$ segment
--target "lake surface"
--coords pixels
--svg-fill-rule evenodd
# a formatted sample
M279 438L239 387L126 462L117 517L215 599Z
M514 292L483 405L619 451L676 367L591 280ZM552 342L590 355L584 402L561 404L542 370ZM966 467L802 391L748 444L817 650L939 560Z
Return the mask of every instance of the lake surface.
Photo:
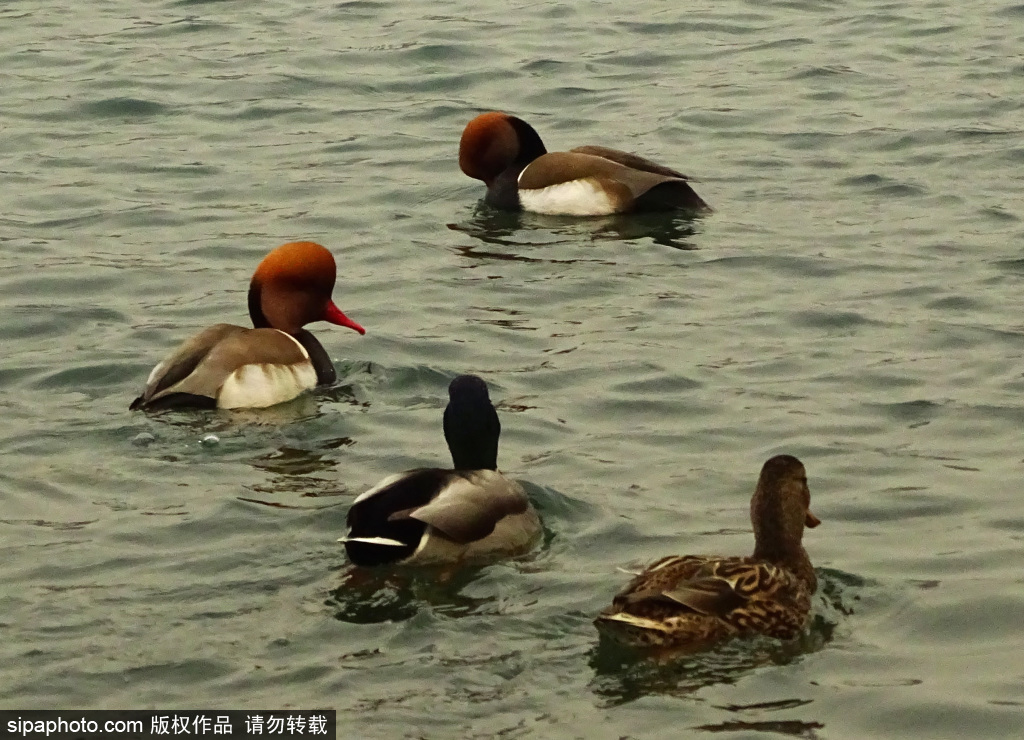
M7 708L337 708L340 738L1018 738L1024 725L1024 314L1024 101L1024 5L1009 3L782 2L611 3L343 2L329 5L279 1L0 4L0 337L0 503L0 706ZM822 582L807 637L793 645L753 641L662 664L634 660L600 643L590 621L628 578L622 571L669 553L750 552L749 499L762 461L783 451L805 461L819 526L804 538ZM484 376L502 416L501 468L525 482L545 521L546 539L535 555L435 582L423 576L351 574L337 539L351 498L393 471L449 461L440 428L448 381L464 371ZM266 251L297 238L323 242L339 260L336 303L369 331L365 337L326 324L313 327L340 369L338 386L266 412L146 415L126 410L156 360L187 334L216 321L246 322L247 279ZM632 150L686 171L716 212L705 218L568 219L495 213L480 203L483 187L457 170L457 140L470 117L497 108L523 116L554 150L592 142Z

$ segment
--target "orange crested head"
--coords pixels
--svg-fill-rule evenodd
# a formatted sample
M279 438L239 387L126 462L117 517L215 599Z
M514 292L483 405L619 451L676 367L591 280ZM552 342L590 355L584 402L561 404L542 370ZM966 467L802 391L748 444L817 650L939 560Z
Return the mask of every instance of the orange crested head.
M364 335L365 330L342 313L333 303L332 294L336 279L336 262L331 252L321 245L309 240L285 244L273 250L261 261L252 277L249 294L249 307L254 326L275 328L290 333L295 333L308 323L323 320L350 328Z
M519 134L513 122L513 117L499 112L490 112L476 116L466 125L460 141L459 158L460 169L468 176L489 183L516 160L520 153L520 145Z

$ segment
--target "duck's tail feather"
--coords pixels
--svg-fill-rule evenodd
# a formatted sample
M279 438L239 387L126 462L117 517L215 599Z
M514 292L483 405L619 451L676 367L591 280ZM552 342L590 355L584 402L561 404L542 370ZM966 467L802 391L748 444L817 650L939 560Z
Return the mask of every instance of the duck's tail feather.
M343 543L350 543L355 542L374 545L401 547L408 547L408 543L404 543L393 539L382 537L341 537L337 541Z

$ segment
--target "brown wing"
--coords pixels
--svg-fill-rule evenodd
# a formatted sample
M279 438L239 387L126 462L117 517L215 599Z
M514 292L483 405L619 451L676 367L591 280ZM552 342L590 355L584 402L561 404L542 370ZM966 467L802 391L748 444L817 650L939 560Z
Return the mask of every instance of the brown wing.
M800 596L805 590L801 582L785 569L748 558L689 557L668 557L657 562L638 576L614 599L613 607L640 616L659 618L690 613L715 617L729 622L744 612L766 602L778 603L785 607L800 607Z
M671 178L686 180L691 178L678 171L661 165L636 154L601 146L587 145L575 148L569 151L601 157L623 165L630 168L649 172Z
M656 562L632 581L594 621L598 628L620 641L637 646L696 644L739 635L761 634L786 639L794 638L802 629L810 609L810 597L805 583L785 569L750 558L725 558L690 556L665 558Z
M519 180L519 189L534 190L577 180L590 179L607 180L623 184L636 197L664 182L681 179L676 175L659 174L646 170L633 168L605 157L575 151L571 152L553 152L543 155L532 162L521 174Z
M714 570L715 559L691 556L682 557L672 556L655 562L637 577L614 599L613 607L636 615L657 618L685 613L694 613L721 617L747 602L747 597L737 593L730 581L717 575Z
M541 156L528 165L521 173L518 182L519 190L538 190L573 181L588 180L598 183L617 205L616 212L635 210L657 211L681 208L696 211L710 210L710 206L691 188L684 176L674 170L662 167L637 156L598 147L583 147L569 152L552 152ZM587 153L595 150L622 155L617 159ZM634 163L642 166L634 167L626 163Z
M214 398L229 375L244 365L257 364L271 364L294 365L306 359L301 348L292 338L275 329L249 329L228 324L218 324L185 341L155 368L140 399L145 404L173 394L185 394Z
M214 325L184 341L156 366L150 375L145 389L141 398L148 400L181 381L193 372L200 363L218 343L234 333L247 331L244 327L224 323Z

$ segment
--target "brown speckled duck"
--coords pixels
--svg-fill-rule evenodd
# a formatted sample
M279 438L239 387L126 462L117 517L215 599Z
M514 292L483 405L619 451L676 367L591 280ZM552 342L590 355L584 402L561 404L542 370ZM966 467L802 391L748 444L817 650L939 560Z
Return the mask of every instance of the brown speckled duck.
M522 119L501 112L491 112L477 116L466 125L460 141L459 165L466 175L483 181L487 186L486 203L507 210L520 210L552 215L594 216L637 211L662 211L680 209L695 211L710 210L708 205L691 189L686 175L631 153L599 146L581 146L566 152L548 152L536 131Z
M594 621L601 632L618 641L636 647L695 646L735 636L765 635L783 639L795 638L802 630L809 616L811 594L815 592L817 583L812 564L802 544L803 527L816 527L820 522L809 510L810 495L803 464L791 455L778 455L764 463L750 507L756 545L752 557L690 556L671 556L659 559L634 578Z

